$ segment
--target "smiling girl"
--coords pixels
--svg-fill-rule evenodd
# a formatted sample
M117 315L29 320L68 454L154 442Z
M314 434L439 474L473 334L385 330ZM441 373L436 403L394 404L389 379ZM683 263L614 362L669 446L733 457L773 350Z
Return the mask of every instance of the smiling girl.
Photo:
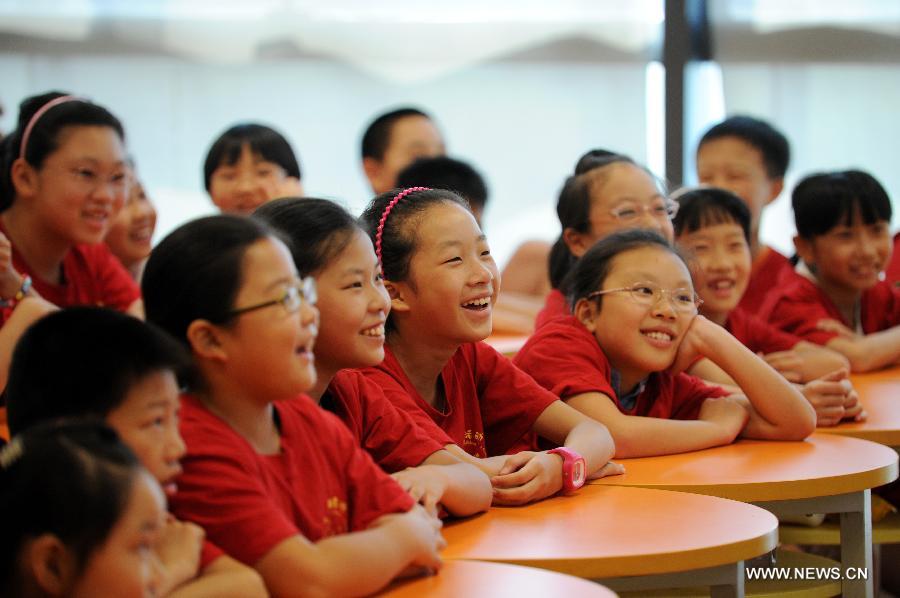
M772 367L741 344L723 328L697 314L698 299L687 266L664 238L650 231L635 230L616 233L599 242L582 257L571 274L573 315L547 324L531 337L515 358L515 363L571 406L610 427L620 458L683 452L730 443L738 436L766 439L803 439L815 430L815 412L802 395ZM734 396L681 372L700 357L706 357L731 376L747 396Z
M427 431L420 428L406 413L395 408L377 385L350 369L378 365L384 358L384 328L390 304L379 265L370 240L356 220L340 206L329 201L311 198L290 198L273 201L261 207L254 215L276 227L291 238L294 262L301 273L315 277L319 301L320 323L316 346L316 383L308 394L324 408L336 414L350 429L376 462L429 509L439 503L453 515L464 516L487 509L491 502L491 486L486 476L472 465L462 463L442 447L451 441L433 425Z
M174 336L191 351L197 375L183 399L181 431L188 448L173 505L173 512L204 527L209 538L229 554L258 570L273 595L294 595L299 587L311 595L372 594L409 566L433 569L440 565L441 522L416 504L397 483L379 469L338 419L320 409L304 394L317 381L312 350L317 332L315 281L309 277L300 280L289 249L269 227L254 219L223 215L194 220L176 229L155 248L146 267L143 283L149 320Z
M384 363L362 371L382 387L391 401L427 429L431 422L436 423L455 444L450 449L492 475L496 503L520 504L576 488L585 480L574 475L579 466L595 476L622 471L615 465L606 465L614 450L607 429L563 404L482 341L491 333L492 308L499 290L499 274L482 231L460 197L451 191L412 188L377 196L362 216L384 271L386 287L391 299L391 314L388 320ZM532 445L522 437L534 432L562 448L548 452L520 451Z
M17 129L4 141L0 193L0 230L12 244L12 267L0 272L0 297L11 300L0 312L0 322L6 322L16 301L35 293L58 307L83 304L103 305L141 316L143 312L139 289L123 267L102 242L128 191L128 174L124 146L124 131L118 119L102 107L83 99L54 92L26 99L21 105Z

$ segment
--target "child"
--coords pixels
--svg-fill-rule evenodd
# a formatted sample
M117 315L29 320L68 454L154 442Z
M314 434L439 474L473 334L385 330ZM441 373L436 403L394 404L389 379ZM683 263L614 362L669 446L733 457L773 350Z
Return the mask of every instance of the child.
M302 195L301 173L299 164L289 143L279 132L267 126L253 123L245 123L233 126L224 132L214 141L207 154L204 165L204 185L213 202L222 212L249 215L259 206L268 201L281 197Z
M666 198L653 176L627 156L603 150L593 150L582 156L576 166L575 174L568 178L560 194L557 207L562 233L551 250L549 261L550 281L553 289L547 297L544 308L537 316L536 329L555 318L571 314L563 289L563 280L578 259L595 243L615 231L634 228L646 228L657 231L671 241L673 235L671 221L677 210L677 204Z
M364 173L375 193L383 193L397 186L397 174L418 158L441 156L445 154L445 144L440 132L431 117L421 110L410 107L403 107L380 115L369 124L364 133L361 144L362 164Z
M878 277L891 258L892 243L888 228L892 213L890 200L884 188L868 173L852 170L807 176L793 191L793 206L798 234L794 240L801 262L787 284L782 285L772 299L771 319L773 324L804 339L823 345L846 356L853 372L870 371L897 363L900 356L900 290Z
M487 188L481 175L467 163L443 156L431 158L421 158L407 167L397 176L397 187L404 188L418 186L445 189L454 191L467 201L478 225L482 227L482 214L487 201ZM542 305L546 291L541 292L540 297L533 297L518 291L513 291L507 286L495 305L492 313L493 333L520 334L528 334L533 331L535 318ZM541 262L546 262L546 254Z
M793 269L788 259L772 248L761 244L759 238L759 227L763 208L778 197L784 187L784 177L789 164L790 152L789 143L783 134L764 121L747 116L733 116L709 129L699 141L696 156L697 173L700 183L732 191L745 202L751 213L750 244L752 268L747 289L740 303L742 308L763 318L768 315L764 310L768 293L777 287L781 276Z
M15 435L42 422L66 418L94 418L103 420L116 431L170 496L174 494L185 448L178 431L179 387L177 379L187 368L187 359L182 348L161 332L135 318L105 308L77 307L50 314L32 326L22 337L14 352L7 392L10 428ZM202 530L194 525L170 519L161 531L161 541L158 547L162 568L159 595L188 593L192 596L258 596L264 594L262 583L256 573L223 554L221 550L203 540Z
M222 215L195 220L176 229L155 248L146 267L143 283L149 318L191 349L197 374L182 402L182 431L188 450L173 507L175 513L203 526L211 540L241 561L256 568L273 595L289 595L302 586L306 593L328 595L364 594L376 591L409 566L435 568L440 565L440 520L418 507L400 486L379 469L338 419L318 408L309 398L301 395L315 384L312 349L317 327L314 279L299 279L290 252L268 227L253 219Z
M452 442L439 432L432 437L418 427L406 413L398 410L387 399L379 387L351 369L377 365L384 359L384 325L390 304L371 242L356 220L346 210L328 200L287 198L265 204L253 215L277 228L291 239L294 262L301 274L315 277L319 302L320 320L315 353L316 382L308 395L341 419L378 464L428 507L440 502L452 515L467 516L490 507L492 495L489 479L474 466L462 463L442 448Z
M148 256L152 247L152 237L156 226L157 214L153 204L148 197L142 184L138 178L132 162L129 169L130 188L124 206L113 220L105 239L107 246L129 272L134 280L139 282Z
M591 248L576 264L570 287L574 315L546 324L531 337L513 361L542 385L580 411L607 425L613 434L619 457L651 456L689 451L731 443L738 435L751 438L793 440L805 439L815 428L815 411L788 381L719 326L696 314L698 302L687 266L664 238L651 231L634 230L615 233ZM747 395L726 397L727 392L680 372L699 357L707 357L734 379Z
M701 299L700 314L729 331L742 343L794 383L804 383L801 390L816 410L818 426L836 425L843 418L858 418L864 415L847 378L849 365L842 355L781 331L738 305L747 284L751 265L749 248L750 212L739 198L726 190L707 187L683 191L676 197L680 207L673 223L679 246L689 252L693 283ZM688 372L711 382L734 385L734 381L707 359L703 359L689 367Z
M387 323L385 359L381 365L364 369L362 373L380 385L394 404L408 412L425 430L434 421L456 445L450 448L458 456L476 464L493 477L496 503L519 504L577 488L584 480L572 478L570 466L579 460L588 474L600 475L621 471L614 465L606 466L613 450L607 430L563 405L481 340L491 333L491 312L499 287L499 275L485 238L463 200L452 191L414 188L375 197L362 217L383 269L392 307ZM532 431L565 448L554 453L523 451L508 457L504 454L520 449L522 436Z
M3 141L3 158L0 173L0 230L12 244L12 267L0 272L0 297L19 299L36 294L58 307L83 304L104 305L139 316L143 313L139 288L102 241L109 229L112 219L121 207L128 190L123 128L118 120L104 108L82 99L53 92L26 99L21 105L17 129ZM0 325L10 317L14 301L0 310Z
M159 486L109 428L94 423L82 422L65 422L35 427L19 435L0 452L0 508L5 515L0 520L0 595L37 597L90 596L151 597L158 595L160 583L159 569L153 551L164 525L165 500Z

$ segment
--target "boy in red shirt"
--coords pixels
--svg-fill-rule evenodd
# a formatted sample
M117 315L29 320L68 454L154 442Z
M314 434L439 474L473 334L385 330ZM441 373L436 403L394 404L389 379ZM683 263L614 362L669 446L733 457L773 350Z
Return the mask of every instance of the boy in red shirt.
M879 278L891 259L892 241L888 229L892 213L890 200L884 188L869 173L851 170L812 175L802 180L794 190L792 200L798 234L794 240L801 262L789 283L781 286L772 301L771 322L782 329L846 355L853 372L864 372L895 364L900 358L900 290Z
M789 143L783 134L764 121L747 116L733 116L709 129L699 141L696 156L697 177L701 183L731 191L746 203L751 215L749 240L752 263L749 283L740 303L741 307L764 318L767 314L762 312L767 294L776 286L783 275L792 269L788 259L773 248L760 244L759 227L763 208L775 200L783 190L785 173L788 167L790 155Z
M737 196L723 189L704 187L684 191L677 196L679 211L674 221L677 242L688 254L695 287L702 301L699 312L713 322L722 326L753 352L762 356L772 366L793 382L803 384L801 390L816 410L818 425L834 425L844 418L856 418L864 415L847 378L849 365L843 356L778 329L740 306L739 302L748 283L750 267L749 237L750 211ZM707 359L702 359L689 368L690 373L719 384L734 384L733 380Z

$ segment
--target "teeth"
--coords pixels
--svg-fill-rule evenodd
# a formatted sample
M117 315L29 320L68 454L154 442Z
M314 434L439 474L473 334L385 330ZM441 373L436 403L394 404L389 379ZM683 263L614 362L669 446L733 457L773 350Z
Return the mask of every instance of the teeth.
M385 328L383 324L381 324L362 331L361 334L366 336L377 337L385 335Z
M464 303L463 306L469 306L478 307L488 305L490 301L490 297L485 297L483 298L474 300Z
M721 280L713 282L712 286L715 289L731 289L734 285L733 281L727 280Z
M643 334L648 337L656 340L671 341L673 337L667 333L655 331L651 331L649 332L644 332Z

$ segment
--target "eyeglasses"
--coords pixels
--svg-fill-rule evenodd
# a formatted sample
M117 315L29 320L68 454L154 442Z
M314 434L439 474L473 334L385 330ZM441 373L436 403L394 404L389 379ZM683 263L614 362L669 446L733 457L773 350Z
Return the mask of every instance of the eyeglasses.
M678 212L679 204L669 199L656 201L651 204L641 204L634 202L626 202L609 211L610 215L617 220L624 223L629 223L637 221L644 214L649 213L652 217L660 219L664 218L673 219Z
M601 290L589 294L586 299L593 299L608 293L623 292L628 292L634 302L645 307L654 307L665 296L676 311L687 314L696 314L699 307L703 302L693 290L686 288L680 288L672 290L664 289L652 282L639 282L629 287Z
M304 302L311 306L315 305L317 301L317 293L315 279L311 276L307 276L286 287L284 294L279 298L254 305L235 309L230 311L227 315L229 318L244 314L248 312L280 304L289 314L297 312Z

